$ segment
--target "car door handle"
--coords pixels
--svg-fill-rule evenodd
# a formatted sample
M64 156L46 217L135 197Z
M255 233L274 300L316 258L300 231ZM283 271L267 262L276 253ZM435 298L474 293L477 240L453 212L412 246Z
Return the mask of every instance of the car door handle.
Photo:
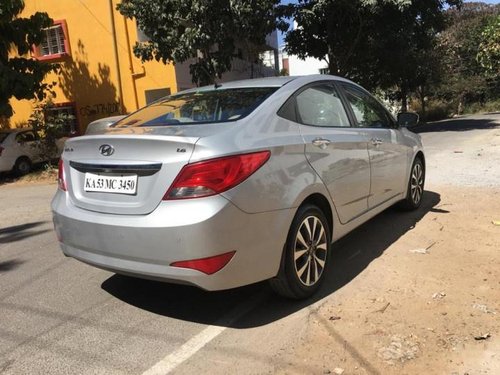
M374 146L377 146L383 143L384 142L380 139L373 138L372 137L371 142Z
M313 145L321 148L321 149L325 149L331 142L330 140L322 138L317 138L312 141L312 143Z

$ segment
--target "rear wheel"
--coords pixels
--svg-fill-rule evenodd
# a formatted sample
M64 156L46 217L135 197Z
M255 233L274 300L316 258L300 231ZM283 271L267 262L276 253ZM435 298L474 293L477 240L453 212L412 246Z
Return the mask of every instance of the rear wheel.
M31 170L32 164L29 158L27 157L21 157L16 160L16 162L14 166L14 172L18 175L24 175L28 174Z
M407 194L405 199L401 201L399 205L401 209L408 210L414 210L420 207L422 200L424 189L425 175L425 171L422 160L418 156L413 163L407 189Z
M314 205L305 205L300 207L292 223L287 239L283 256L283 262L279 272L276 278L270 280L270 285L275 292L287 298L300 299L311 296L319 287L324 278L325 270L329 254L331 238L330 230L326 219L322 211Z

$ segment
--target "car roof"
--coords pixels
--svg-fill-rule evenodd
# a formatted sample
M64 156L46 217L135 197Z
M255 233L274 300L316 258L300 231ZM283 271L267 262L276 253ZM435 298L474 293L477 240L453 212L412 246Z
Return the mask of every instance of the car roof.
M209 91L217 89L249 88L266 87L281 87L292 81L296 80L301 81L302 84L323 80L335 80L347 82L352 82L344 78L332 75L315 74L317 75L293 76L288 76L270 77L249 79L217 83L217 85L209 85L185 90L173 95L188 93L192 92Z
M31 131L34 129L30 127L26 127L24 128L16 128L4 129L0 129L0 133L10 133L8 134L22 132L27 131Z

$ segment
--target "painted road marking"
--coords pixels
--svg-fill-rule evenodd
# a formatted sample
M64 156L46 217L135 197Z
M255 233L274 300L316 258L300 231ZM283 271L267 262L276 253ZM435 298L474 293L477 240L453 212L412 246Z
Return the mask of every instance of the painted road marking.
M268 294L261 292L249 299L232 310L224 317L214 324L207 327L189 340L178 349L169 354L149 369L142 373L145 375L164 375L169 373L192 356L218 336L233 323L262 303Z

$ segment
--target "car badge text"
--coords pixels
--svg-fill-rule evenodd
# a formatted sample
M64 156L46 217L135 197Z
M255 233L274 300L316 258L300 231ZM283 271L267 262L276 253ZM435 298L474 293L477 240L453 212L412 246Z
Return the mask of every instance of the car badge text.
M99 149L100 153L104 156L111 156L115 151L114 147L108 144L104 144L99 147Z

